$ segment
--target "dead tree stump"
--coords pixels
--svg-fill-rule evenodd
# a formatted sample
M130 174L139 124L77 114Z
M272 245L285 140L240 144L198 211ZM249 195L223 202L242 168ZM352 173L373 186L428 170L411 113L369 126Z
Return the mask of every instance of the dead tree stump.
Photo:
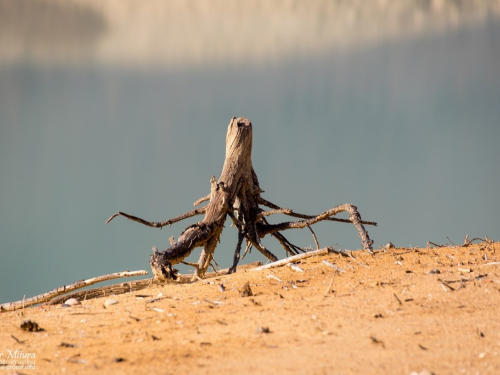
M171 247L159 252L154 246L150 262L154 274L158 280L177 279L176 270L171 267L180 262L194 266L196 270L193 279L203 278L211 262L227 217L230 217L238 231L238 240L231 272L235 271L239 260L243 239L247 242L246 252L252 245L272 262L279 259L261 243L260 239L269 234L278 240L288 254L296 254L305 250L289 242L281 232L288 229L309 227L317 244L316 237L310 226L320 221L327 220L353 223L359 232L365 251L372 252L372 243L363 224L376 225L376 223L362 221L356 207L350 204L339 205L319 215L307 215L296 213L289 209L282 208L264 199L259 195L264 191L260 188L257 176L253 168L251 159L252 143L252 124L248 119L233 117L229 124L226 139L226 155L221 175L218 181L212 176L210 194L195 202L195 206L208 200L208 205L163 222L149 222L134 216L119 212L110 217L107 222L120 215L149 226L159 228L199 214L205 214L204 219L186 228L175 242L171 237ZM265 217L279 213L302 219L278 224L269 224ZM186 263L182 261L197 247L203 247L198 263ZM333 218L335 215L346 210L349 215L349 220ZM259 205L266 206L272 210L265 211Z

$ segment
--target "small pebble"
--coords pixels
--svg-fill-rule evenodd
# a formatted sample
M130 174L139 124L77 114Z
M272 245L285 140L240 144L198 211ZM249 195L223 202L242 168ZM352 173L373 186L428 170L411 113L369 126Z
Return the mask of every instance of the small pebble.
M115 299L111 299L111 298L107 300L106 300L104 304L105 307L107 307L111 305L118 304L119 302Z
M259 334L260 333L270 333L270 331L269 327L260 327L260 326L256 328L255 332Z
M304 272L304 270L298 266L292 263L288 263L288 266L295 271L300 272Z
M81 303L78 299L74 298L69 298L71 299L66 300L64 304L71 306L80 305L81 305Z
M394 249L395 247L395 245L390 242L385 245L385 249Z
M420 372L415 372L415 371L410 373L410 375L434 375L434 373L429 371L430 370L424 369Z
M245 284L240 292L240 296L245 297L253 296L253 293L248 282Z
M432 270L427 273L429 274L439 274L441 273L439 269L437 268L436 268L432 269Z
M322 264L323 264L336 270L340 272L340 273L344 273L347 272L343 269L337 266L336 265L325 260L323 260Z
M271 274L267 275L266 278L268 278L276 280L279 282L281 282L281 280L275 276Z

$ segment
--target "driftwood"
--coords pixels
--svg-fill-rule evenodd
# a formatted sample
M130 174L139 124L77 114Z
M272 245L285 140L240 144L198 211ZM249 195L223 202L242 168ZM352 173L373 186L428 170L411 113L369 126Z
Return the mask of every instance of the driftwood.
M288 255L295 255L306 250L295 245L288 241L281 232L288 229L310 228L316 243L316 237L310 226L324 220L347 222L353 223L357 229L365 251L372 253L372 242L363 225L376 225L376 223L362 221L356 207L350 204L339 205L319 215L307 215L296 213L289 209L280 207L264 199L260 196L263 191L260 187L257 176L253 168L251 159L252 141L252 124L248 119L233 117L229 124L226 139L226 155L220 178L211 177L211 193L195 202L195 206L209 200L207 205L172 219L162 222L150 222L134 216L119 212L110 217L107 223L117 216L122 216L148 226L160 228L196 215L205 214L204 219L186 228L176 241L171 240L171 246L162 251L153 248L150 263L155 277L159 280L178 279L177 271L172 266L181 262L195 267L194 279L203 278L211 262L227 216L231 219L239 234L232 266L228 272L234 272L239 261L243 239L247 242L245 254L252 245L273 263L279 259L261 243L260 239L267 235L271 235L278 240ZM267 216L278 213L302 219L295 221L271 224L266 220ZM197 247L203 247L198 263L186 263L182 261ZM346 211L349 215L349 220L333 218L337 214ZM266 211L258 205L266 206L272 210Z
M144 279L140 280L137 280L96 288L76 292L66 295L56 297L47 302L46 305L53 305L60 304L70 298L75 298L81 301L104 297L112 295L116 295L139 291L147 288L153 284L160 282L150 279ZM217 272L208 272L204 275L206 279L217 277L226 274L230 269L224 269ZM243 265L238 268L239 272L246 269L253 269L262 265L262 262L259 261ZM193 275L187 274L185 275L178 275L179 281L182 283L190 283ZM171 282L175 282L172 279Z
M45 293L19 301L6 303L0 305L0 312L13 311L38 304L49 305L54 305L61 304L65 301L71 298L75 298L81 301L138 291L148 288L154 283L158 283L158 280L146 279L138 280L74 292L73 291L79 289L101 282L114 279L119 278L147 275L148 271L142 270L140 271L127 271L100 276L93 278L79 281L70 285L57 288L49 292ZM219 271L206 273L204 278L211 278L220 276L228 273L230 269L224 269ZM239 267L239 271L247 269L254 269L257 267L262 266L262 262L258 261L252 263L246 264ZM178 281L185 283L193 282L193 275L178 275Z
M326 248L310 251L306 253L296 255L274 262L263 265L253 269L253 271L259 271L263 270L282 266L290 263L299 260L310 257L315 256L325 255L331 252L333 252L333 248L327 246Z
M143 269L139 271L127 271L110 274L92 278L90 279L78 281L70 285L57 288L49 292L25 299L19 301L7 303L0 305L0 312L11 311L49 301L58 296L64 295L72 291L101 282L118 278L132 277L137 276L146 275L149 273ZM70 298L65 296L62 298Z

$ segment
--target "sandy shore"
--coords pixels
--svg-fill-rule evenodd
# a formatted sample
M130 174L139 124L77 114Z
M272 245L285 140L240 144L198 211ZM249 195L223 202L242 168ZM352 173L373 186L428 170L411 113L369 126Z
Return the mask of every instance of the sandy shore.
M373 256L362 252L354 252L355 259L332 254L306 259L297 264L304 272L286 266L260 271L244 270L232 275L225 275L195 283L155 286L136 292L87 300L74 307L44 306L0 314L0 362L6 374L45 373L93 373L98 370L120 374L152 373L171 374L219 373L398 374L500 374L500 323L498 310L500 295L500 245L482 242L471 246L379 251ZM21 324L28 320L37 323L42 331L30 332L20 329ZM32 364L35 369L8 369L7 364ZM116 304L104 306L109 299L117 300ZM248 295L247 282L253 295ZM334 269L324 261L339 267Z

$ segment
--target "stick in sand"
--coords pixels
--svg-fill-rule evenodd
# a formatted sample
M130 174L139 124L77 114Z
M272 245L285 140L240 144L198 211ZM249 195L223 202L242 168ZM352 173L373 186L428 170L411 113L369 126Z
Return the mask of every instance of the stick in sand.
M139 271L126 271L100 276L85 280L81 280L67 286L63 286L42 294L26 299L14 302L5 303L0 306L0 312L12 311L48 301L55 297L72 291L104 281L121 278L145 275L149 273L143 269Z
M331 252L337 252L331 247L326 247L321 249L317 250L310 251L306 253L296 255L274 262L255 268L251 271L258 271L276 267L279 267L298 260L314 256L325 255Z

